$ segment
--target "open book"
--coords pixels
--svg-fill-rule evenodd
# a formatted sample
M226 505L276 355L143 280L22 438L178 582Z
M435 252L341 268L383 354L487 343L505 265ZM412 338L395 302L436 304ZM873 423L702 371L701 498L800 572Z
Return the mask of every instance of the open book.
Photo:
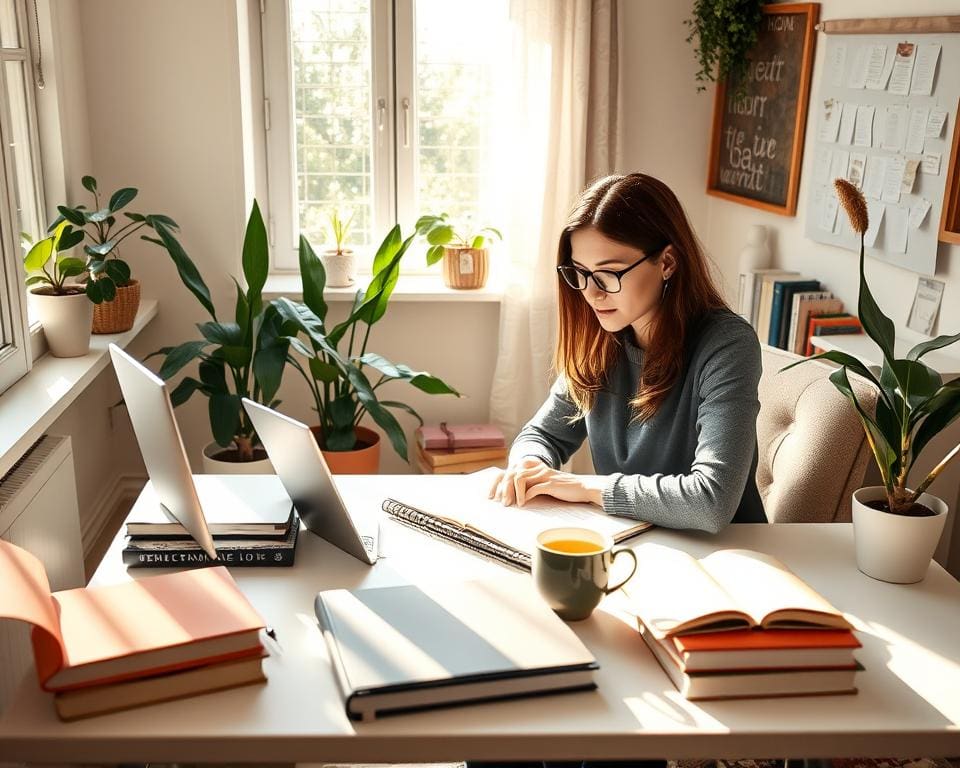
M750 550L720 550L698 560L687 553L667 546L650 543L635 548L638 565L636 574L624 588L638 617L657 640L684 633L753 627L774 628L813 628L854 629L838 610L774 557Z
M58 692L164 674L215 663L262 657L263 650L258 633L265 624L223 566L172 573L105 586L80 588L52 593L41 561L27 551L0 540L0 617L33 624L32 643L39 683L45 690Z
M631 518L612 516L593 504L564 502L548 497L536 497L520 507L508 507L487 497L498 470L494 468L468 475L431 477L403 500L388 498L382 504L383 510L400 521L427 533L522 569L531 569L531 555L536 546L536 538L543 530L556 527L581 527L608 534L618 543L650 528L652 524Z

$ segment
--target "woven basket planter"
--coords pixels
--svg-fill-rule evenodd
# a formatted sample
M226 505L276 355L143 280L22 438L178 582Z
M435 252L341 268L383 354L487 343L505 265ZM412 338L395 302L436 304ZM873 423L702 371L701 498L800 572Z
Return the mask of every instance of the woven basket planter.
M113 300L94 305L92 332L96 334L111 334L123 332L132 328L140 305L141 289L139 281L134 279L129 284L117 287L116 295Z
M485 286L489 270L489 262L488 249L484 248L477 249L471 248L445 248L443 259L443 274L445 285L450 288L459 289L477 289Z

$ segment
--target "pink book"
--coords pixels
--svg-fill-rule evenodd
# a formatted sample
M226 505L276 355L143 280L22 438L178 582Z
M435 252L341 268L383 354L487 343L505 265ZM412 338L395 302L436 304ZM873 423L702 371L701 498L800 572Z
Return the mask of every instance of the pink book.
M444 449L453 450L488 447L501 447L505 445L505 440L502 430L493 424L450 424L443 422L439 425L426 425L416 430L417 441L424 450Z

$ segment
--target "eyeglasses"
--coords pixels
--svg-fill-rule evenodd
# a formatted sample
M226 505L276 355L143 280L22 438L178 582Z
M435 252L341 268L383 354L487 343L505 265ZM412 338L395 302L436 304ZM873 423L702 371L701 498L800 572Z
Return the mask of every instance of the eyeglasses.
M592 279L597 288L606 293L619 293L622 286L622 277L633 269L649 259L659 254L665 247L649 253L629 266L619 271L609 270L600 270L590 271L572 264L564 264L557 267L558 273L571 288L582 291L587 287L588 279Z

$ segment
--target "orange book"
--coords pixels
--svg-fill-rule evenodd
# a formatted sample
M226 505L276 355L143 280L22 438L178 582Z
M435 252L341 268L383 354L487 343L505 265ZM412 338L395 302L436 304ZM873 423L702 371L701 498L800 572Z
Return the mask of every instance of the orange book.
M184 670L215 663L262 656L264 651L258 631L266 625L223 566L165 574L103 587L70 589L52 593L42 564L32 553L0 540L0 617L33 624L31 637L39 683L45 690L58 692Z
M852 631L825 629L747 629L672 636L664 641L673 645L668 650L682 668L689 672L736 670L818 668L852 668L857 664L852 652L862 646Z
M826 334L835 333L846 333L855 334L862 333L862 326L858 318L853 316L842 316L828 317L810 316L808 320L807 337L804 355L808 357L815 353L812 338L822 332Z

